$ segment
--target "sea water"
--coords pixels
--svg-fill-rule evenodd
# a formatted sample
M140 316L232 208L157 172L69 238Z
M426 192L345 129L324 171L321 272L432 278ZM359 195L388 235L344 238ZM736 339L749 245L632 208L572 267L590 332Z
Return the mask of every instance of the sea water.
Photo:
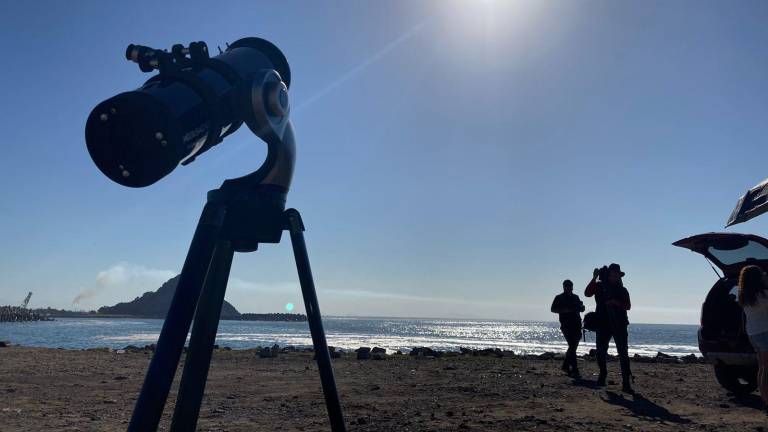
M546 322L482 320L325 317L323 321L329 345L350 350L363 346L385 348L390 352L397 350L407 351L414 347L428 347L440 350L456 350L460 347L477 349L498 348L524 354L565 351L567 346L560 332L558 323ZM63 318L45 322L0 323L0 339L16 344L28 346L75 349L103 347L122 348L128 345L141 346L157 342L163 323L161 319L95 318ZM237 349L245 349L276 344L283 346L309 347L312 343L307 322L226 321L220 322L216 344ZM632 324L629 328L630 354L653 355L660 351L671 355L699 354L696 334L698 325ZM579 351L583 353L596 346L594 333L586 332L586 342L581 343Z

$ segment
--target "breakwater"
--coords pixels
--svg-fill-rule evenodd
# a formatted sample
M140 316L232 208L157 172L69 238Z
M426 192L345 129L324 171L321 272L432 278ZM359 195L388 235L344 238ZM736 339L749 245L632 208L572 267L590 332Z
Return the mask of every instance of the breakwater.
M45 321L53 320L45 315L40 314L32 310L26 308L11 306L0 306L0 323L7 322Z

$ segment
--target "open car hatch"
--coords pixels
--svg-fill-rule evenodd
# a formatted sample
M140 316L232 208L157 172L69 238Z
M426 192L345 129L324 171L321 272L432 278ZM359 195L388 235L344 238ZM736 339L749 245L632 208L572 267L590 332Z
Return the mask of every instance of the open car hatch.
M674 246L686 248L703 255L716 266L720 268L724 275L728 277L736 277L744 265L751 264L758 265L764 269L768 269L768 240L755 235L731 233L708 233L693 236L679 240L673 243Z
M762 182L748 190L738 201L737 204L727 222L726 227L743 222L747 221L768 211L768 178Z

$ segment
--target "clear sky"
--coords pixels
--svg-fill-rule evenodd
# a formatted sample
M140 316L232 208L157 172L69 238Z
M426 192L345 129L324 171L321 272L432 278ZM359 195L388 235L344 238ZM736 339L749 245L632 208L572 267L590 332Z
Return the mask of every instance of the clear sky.
M292 67L293 120L298 141L298 162L288 205L301 209L323 313L339 315L554 319L548 308L563 279L572 278L581 293L595 266L617 261L625 270L634 306L629 318L636 322L697 322L699 306L715 277L702 257L669 244L687 235L721 230L736 200L747 188L768 176L768 97L768 2L487 1L415 2L102 2L3 2L0 6L0 40L4 40L1 75L0 130L3 136L0 158L0 304L20 304L27 291L34 291L31 305L88 309L129 300L179 272L207 190L261 165L265 147L244 128L202 157L149 188L134 190L112 183L95 168L84 146L84 123L93 106L113 94L138 87L147 77L122 57L129 42L161 47L203 39L212 47L247 36L267 37L284 51ZM244 312L280 312L288 302L303 308L288 241L235 258L227 299ZM738 231L768 235L768 215L734 228Z

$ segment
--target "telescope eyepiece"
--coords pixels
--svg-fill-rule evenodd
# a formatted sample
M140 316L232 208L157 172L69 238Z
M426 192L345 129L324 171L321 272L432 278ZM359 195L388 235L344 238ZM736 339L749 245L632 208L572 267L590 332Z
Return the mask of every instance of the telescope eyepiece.
M173 45L170 53L164 50L147 47L139 45L131 44L127 47L125 56L127 60L137 63L143 72L150 72L157 69L163 71L162 69L170 67L183 68L190 66L195 62L206 61L209 57L208 48L205 42L200 41L190 43L189 47L178 44Z
M130 44L127 48L126 50L126 54L125 55L127 60L135 62L139 62L138 61L140 54L140 49L143 48L139 46L134 44Z

